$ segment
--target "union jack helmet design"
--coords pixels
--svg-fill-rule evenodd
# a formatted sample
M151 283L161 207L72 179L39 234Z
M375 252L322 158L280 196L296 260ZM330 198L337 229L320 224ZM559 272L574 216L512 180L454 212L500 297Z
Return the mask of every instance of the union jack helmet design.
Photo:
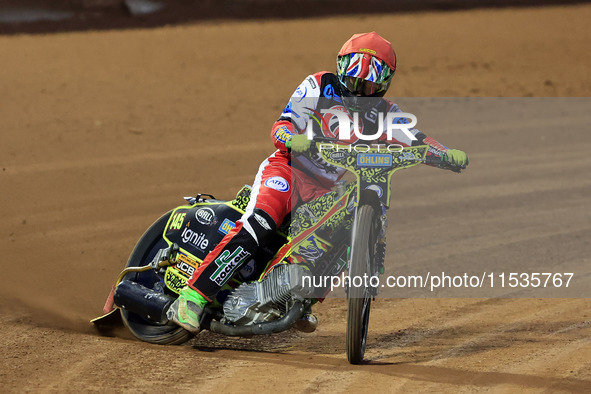
M341 83L352 93L364 96L383 96L390 84L396 69L396 55L389 42L374 32L369 33L357 34L352 36L344 45L337 57L337 74Z
M353 53L339 57L338 64L338 75L360 78L380 84L390 80L394 73L387 65L387 64L374 56L364 53Z

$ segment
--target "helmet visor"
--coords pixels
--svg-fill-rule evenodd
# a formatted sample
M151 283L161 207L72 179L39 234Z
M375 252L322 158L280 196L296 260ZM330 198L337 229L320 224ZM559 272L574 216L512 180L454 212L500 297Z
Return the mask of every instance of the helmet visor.
M352 93L356 95L365 96L383 96L388 88L390 82L377 83L360 78L348 76L344 78L346 88Z

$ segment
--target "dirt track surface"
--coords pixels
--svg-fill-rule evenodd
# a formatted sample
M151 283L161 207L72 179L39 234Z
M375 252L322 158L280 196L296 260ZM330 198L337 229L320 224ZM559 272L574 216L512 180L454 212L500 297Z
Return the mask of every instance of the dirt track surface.
M0 386L3 392L38 391L227 391L231 390L350 391L535 392L544 391L589 392L591 388L591 301L584 299L415 299L377 300L372 311L366 366L349 366L344 353L346 303L332 299L316 308L321 324L314 334L287 333L270 338L230 340L207 334L184 346L164 347L140 343L125 336L101 337L87 322L100 313L105 297L138 237L160 214L181 203L181 197L203 192L229 199L243 183L250 183L260 163L273 149L267 133L295 87L309 73L334 67L334 54L353 32L376 30L393 42L401 61L391 92L398 96L591 96L589 40L591 5L562 8L497 10L285 21L232 22L134 31L0 37L0 151L2 286L0 290ZM423 167L400 177L406 191L394 193L402 208L397 213L402 226L418 218L426 226L413 234L391 232L389 261L406 258L441 259L444 263L493 256L501 262L549 257L588 264L591 233L589 117L582 117L574 127L560 128L560 139L528 127L519 135L479 127L477 115L458 128L444 121L439 131L432 126L424 131L448 145L467 150L473 164L462 176ZM568 149L570 161L548 166L539 159Z

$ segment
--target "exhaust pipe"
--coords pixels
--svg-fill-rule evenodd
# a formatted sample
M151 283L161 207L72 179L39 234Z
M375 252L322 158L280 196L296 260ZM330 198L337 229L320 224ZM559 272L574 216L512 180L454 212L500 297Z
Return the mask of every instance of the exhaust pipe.
M124 280L119 283L115 290L114 297L114 303L118 306L153 322L165 324L168 320L166 316L166 312L175 299L171 297L155 291L135 282L128 280Z
M138 283L128 280L124 280L119 283L115 290L114 297L114 303L120 307L155 323L165 324L169 321L166 316L166 312L175 299L162 293L157 292ZM293 306L281 319L244 326L233 326L224 324L217 321L212 321L206 318L202 323L202 327L216 333L228 336L244 336L263 335L281 332L290 329L304 314L305 310L301 301L295 301Z
M297 320L301 317L304 312L304 308L301 301L295 301L293 306L282 318L267 322L257 323L245 326L231 326L216 321L204 322L206 326L205 328L213 332L229 336L246 336L270 334L285 331L292 327Z

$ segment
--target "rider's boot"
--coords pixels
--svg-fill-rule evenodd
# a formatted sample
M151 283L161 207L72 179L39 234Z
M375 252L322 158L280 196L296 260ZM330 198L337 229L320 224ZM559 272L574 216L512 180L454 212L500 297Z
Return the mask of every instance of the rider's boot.
M184 328L191 333L196 334L200 332L200 319L207 301L201 294L186 285L180 292L179 296L173 303L168 310L166 314L169 320Z

